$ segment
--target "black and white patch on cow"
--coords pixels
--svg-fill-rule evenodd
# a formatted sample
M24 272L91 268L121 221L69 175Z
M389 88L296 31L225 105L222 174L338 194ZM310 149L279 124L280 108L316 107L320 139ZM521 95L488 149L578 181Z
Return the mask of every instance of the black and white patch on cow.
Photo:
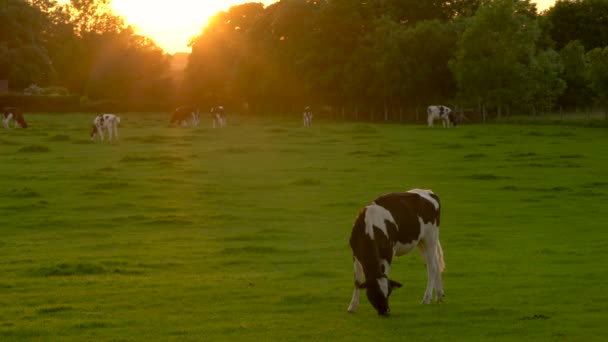
M28 125L24 118L23 114L20 108L14 107L4 107L3 110L3 124L6 129L10 129L10 122L13 121L14 123L14 128L20 127L23 128L27 128Z
M199 108L196 106L182 106L175 109L171 116L170 120L170 124L177 124L182 126L186 126L190 125L194 127L199 125L200 121L200 117Z
M429 127L433 127L434 121L439 119L442 121L443 127L453 127L457 126L457 121L456 116L449 107L438 105L439 106L432 105L427 108L427 118Z
M94 119L93 124L92 130L90 135L92 140L95 140L96 137L99 136L101 141L105 140L104 139L104 130L108 130L109 140L111 142L114 135L117 141L119 139L118 130L118 125L120 122L120 117L114 114L105 113L98 116Z
M212 124L213 128L217 128L215 127L221 128L225 127L226 123L226 121L225 110L223 106L213 106L210 111L212 119Z
M434 290L437 302L441 302L444 295L441 273L444 269L443 252L439 241L440 207L439 197L429 190L414 189L406 192L391 193L380 196L360 211L354 223L350 239L350 243L353 253L355 288L348 311L353 312L358 309L360 289L365 289L368 300L380 315L388 315L390 311L388 299L393 289L401 287L400 283L389 278L390 266L394 257L406 254L417 246L426 262L428 279L425 293L422 302L427 305L431 302Z
M311 127L312 125L313 114L311 109L308 105L307 107L305 107L303 114L303 126L306 127Z

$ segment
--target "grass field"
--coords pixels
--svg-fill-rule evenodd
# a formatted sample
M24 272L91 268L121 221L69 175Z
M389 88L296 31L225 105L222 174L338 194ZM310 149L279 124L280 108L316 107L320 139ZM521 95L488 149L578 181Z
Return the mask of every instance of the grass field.
M447 129L411 125L315 122L311 130L300 127L300 120L230 118L226 130L212 130L208 121L200 129L167 127L167 114L122 114L119 143L92 143L87 136L94 115L60 114L26 114L30 129L0 131L0 341L49 340L336 341L404 340L427 341L527 340L532 341L608 341L608 173L608 131L604 128L540 125L476 125ZM363 295L359 312L347 314L353 283L349 235L356 212L380 193L430 187L440 196L443 204L441 238L447 268L444 274L445 300L444 304L420 305L426 284L426 269L418 252L394 260L390 277L405 284L391 296L391 317L380 318Z

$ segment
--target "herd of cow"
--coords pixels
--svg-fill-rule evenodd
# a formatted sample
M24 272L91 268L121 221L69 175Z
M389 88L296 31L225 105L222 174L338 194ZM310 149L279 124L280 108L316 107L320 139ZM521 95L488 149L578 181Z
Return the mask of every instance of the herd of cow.
M430 304L434 293L437 302L441 302L444 296L441 273L444 269L443 251L439 242L440 204L439 197L430 190L413 189L409 191L382 195L360 210L353 225L350 240L350 244L353 254L354 279L355 287L348 311L355 312L359 304L360 289L365 289L368 300L380 315L388 315L390 312L388 300L393 290L403 285L388 278L391 262L394 257L406 254L417 246L427 266L427 284L422 303ZM114 114L102 114L95 117L91 134L92 139L99 137L104 140L104 130L108 131L110 141L114 137L118 140L118 126L121 118ZM170 124L198 126L200 122L200 112L197 106L185 106L175 109L170 118ZM445 127L457 126L457 121L450 108L443 106L429 106L427 110L429 127L433 126L434 121L440 119ZM14 107L5 107L3 113L4 128L9 129L9 122L14 120L14 127L28 128L21 109ZM212 126L222 128L227 124L223 106L216 106L211 109ZM312 111L306 106L303 115L303 123L306 128L312 126Z
M435 120L441 120L444 127L453 127L457 126L459 120L449 107L438 105L427 106L427 121L429 127L433 127ZM103 129L108 130L111 141L113 134L118 138L117 124L120 123L120 118L114 114L101 114L94 119L91 135L93 139L98 135L103 141ZM200 123L200 112L198 106L183 106L175 109L172 114L170 120L170 124L198 126ZM28 125L24 118L23 113L19 107L4 107L2 119L5 129L10 129L10 121L14 122L14 127L28 128ZM213 129L217 127L222 128L226 126L226 120L225 111L223 106L213 106L210 111ZM308 105L304 110L303 115L303 127L312 127L313 112Z

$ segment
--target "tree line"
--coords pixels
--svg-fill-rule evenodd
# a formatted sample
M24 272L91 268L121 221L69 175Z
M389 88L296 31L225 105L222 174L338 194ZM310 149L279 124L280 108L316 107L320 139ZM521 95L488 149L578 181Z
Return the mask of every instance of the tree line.
M83 101L139 101L153 103L192 103L207 106L223 103L236 112L246 103L251 114L299 111L307 104L315 109L332 108L332 115L353 118L388 119L410 119L429 104L445 104L470 110L480 116L552 110L560 106L568 108L608 107L608 0L559 0L543 14L528 0L282 0L266 7L254 2L232 7L227 11L217 13L190 43L192 50L184 73L177 78L171 72L171 57L149 39L138 35L109 9L109 0L75 0L61 6L54 0L4 0L0 13L0 79L7 78L11 88L18 90L35 83L42 86L61 85L71 93L82 95Z

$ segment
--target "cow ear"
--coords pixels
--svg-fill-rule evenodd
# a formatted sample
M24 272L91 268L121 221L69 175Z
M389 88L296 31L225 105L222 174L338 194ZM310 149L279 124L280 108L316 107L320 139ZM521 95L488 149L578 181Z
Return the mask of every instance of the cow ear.
M355 281L355 286L359 289L363 289L367 288L367 284L366 282L359 284L356 282Z
M390 284L392 288L401 288L402 286L402 284L396 281L392 280L390 280Z

